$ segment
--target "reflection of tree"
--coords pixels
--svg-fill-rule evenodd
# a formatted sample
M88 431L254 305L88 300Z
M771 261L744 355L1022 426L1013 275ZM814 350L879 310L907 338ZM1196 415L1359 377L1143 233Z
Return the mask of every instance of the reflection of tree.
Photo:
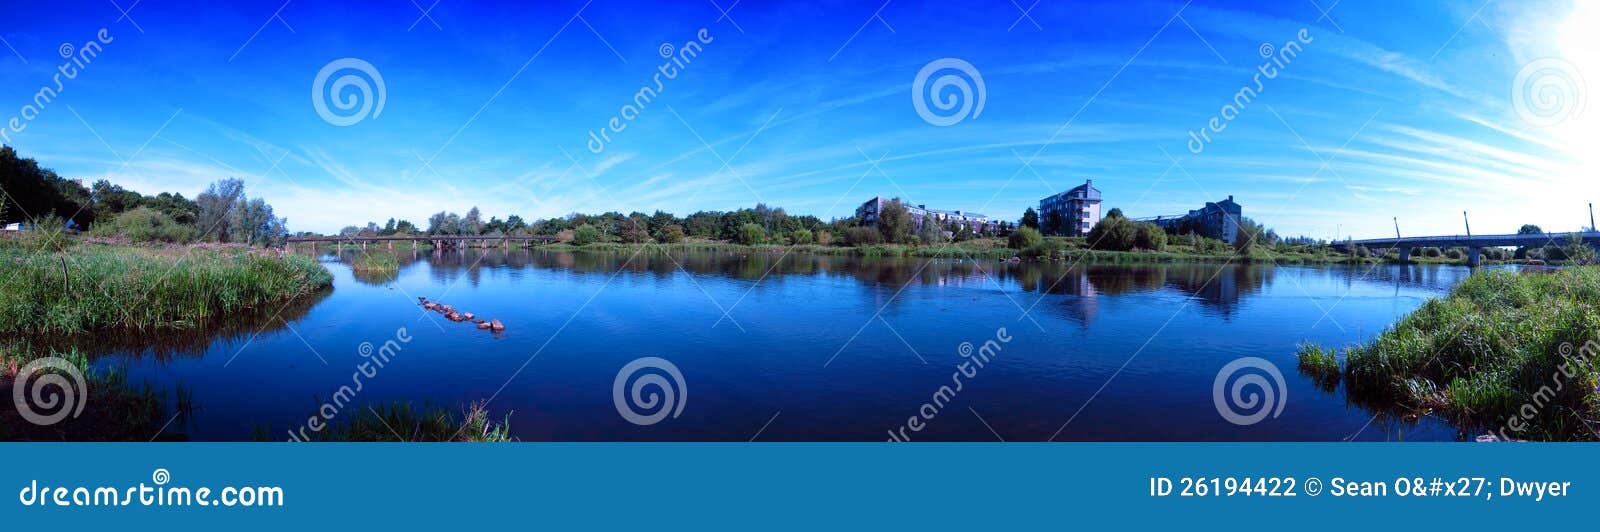
M209 346L218 341L235 341L282 329L289 323L305 317L313 307L332 293L331 287L312 294L284 303L263 307L202 323L193 328L168 331L133 334L90 334L29 338L29 342L38 347L62 350L75 347L82 352L100 355L147 355L163 362L180 355L198 355L206 352Z
M1248 265L1201 266L1172 267L1168 274L1168 285L1199 299L1202 304L1225 317L1232 316L1243 296L1263 290L1276 271L1272 266Z

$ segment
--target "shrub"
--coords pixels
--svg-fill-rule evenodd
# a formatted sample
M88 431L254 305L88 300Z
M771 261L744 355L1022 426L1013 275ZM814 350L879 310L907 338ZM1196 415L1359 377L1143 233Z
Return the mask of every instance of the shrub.
M685 233L683 228L676 224L670 224L661 228L656 238L663 243L676 243L682 241L685 237Z
M1152 223L1138 223L1136 226L1136 232L1135 245L1137 248L1151 251L1163 251L1167 243L1167 237L1165 231L1158 226Z
M1099 250L1126 251L1132 249L1137 245L1139 229L1136 224L1120 216L1109 216L1097 223L1087 236L1091 248Z
M577 245L588 245L599 241L601 235L598 229L588 224L582 224L574 229L572 242Z
M816 243L822 245L826 246L831 244L833 240L833 234L829 231L824 230L816 232Z
M802 245L814 243L814 237L811 231L806 229L797 229L789 234L790 243L796 245Z
M918 237L924 245L933 245L947 242L948 238L942 228L931 219L925 222L918 233Z
M845 234L845 241L847 245L853 246L874 245L881 244L883 241L882 233L875 228L862 226L848 228Z
M753 223L746 223L740 227L736 235L735 234L737 243L748 245L758 244L764 242L766 237L765 231L761 225Z
M1019 228L1008 237L1008 246L1014 249L1023 250L1035 247L1043 242L1043 236L1038 230L1033 228L1024 226Z
M156 242L187 243L197 237L197 231L192 227L177 223L160 211L146 207L139 207L120 214L110 220L97 224L91 232L95 236L118 237L124 238L137 242Z

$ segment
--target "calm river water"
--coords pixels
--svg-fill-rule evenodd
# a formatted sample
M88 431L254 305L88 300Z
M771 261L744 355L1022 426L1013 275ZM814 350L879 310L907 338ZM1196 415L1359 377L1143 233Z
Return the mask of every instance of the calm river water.
M1295 347L1305 339L1335 346L1367 339L1470 274L1463 267L1167 265L1143 266L1028 264L942 260L703 252L676 254L469 250L403 255L399 274L371 278L352 273L348 256L322 255L336 279L330 292L270 314L150 345L106 345L98 366L125 366L131 378L169 391L179 383L191 390L196 412L178 431L198 440L248 440L261 428L282 440L351 381L366 348L395 339L400 327L409 338L334 417L393 400L450 407L490 398L489 407L521 440L888 440L892 431L914 440L1431 440L1470 437L1437 420L1393 418L1347 403L1341 390L1324 391L1296 368ZM621 408L613 392L620 370L641 357L657 357L677 367L682 387L660 371L645 370L675 388L670 404L647 383L638 402L625 394ZM1277 367L1284 384L1255 368L1273 390L1270 401L1246 385L1237 401L1225 390L1221 408L1213 395L1218 374L1230 363L1250 356ZM498 335L424 310L416 303L419 295L506 323ZM1277 412L1247 426L1231 422L1258 412L1263 405ZM629 422L657 414L663 405L673 409L652 425ZM962 352L1000 337L990 349Z

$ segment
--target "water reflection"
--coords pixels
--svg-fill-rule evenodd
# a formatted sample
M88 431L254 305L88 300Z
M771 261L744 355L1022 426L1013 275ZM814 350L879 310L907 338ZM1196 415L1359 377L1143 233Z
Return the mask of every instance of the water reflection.
M360 399L361 403L396 401L453 405L494 397L493 415L511 415L515 436L529 440L745 440L780 409L784 414L762 439L873 440L929 391L928 384L948 380L957 345L1008 326L1017 339L962 399L1011 439L1143 440L1338 440L1372 420L1371 410L1320 391L1317 383L1294 372L1294 346L1304 340L1336 346L1367 338L1469 273L1464 267L1274 267L1255 264L1105 265L717 251L561 252L521 249L396 250L400 269L394 276L359 276L348 267L353 251L323 253L338 290L284 310L282 315L181 338L143 339L103 348L153 363L132 363L132 377L190 383L203 407L192 433L196 439L247 439L255 425L302 422L308 399L348 382L361 344L392 337L400 326L417 338ZM695 393L684 417L643 431L617 417L610 395L616 370L639 356L661 356L681 367ZM1241 356L1267 357L1291 377L1291 409L1279 420L1246 429L1219 418L1211 399L1212 380L1221 366ZM419 295L506 322L503 336L442 320L416 306ZM1380 418L1362 439L1385 438L1392 427L1410 439L1451 439L1457 434L1421 420ZM922 439L989 440L993 434L979 422L952 414L924 433Z

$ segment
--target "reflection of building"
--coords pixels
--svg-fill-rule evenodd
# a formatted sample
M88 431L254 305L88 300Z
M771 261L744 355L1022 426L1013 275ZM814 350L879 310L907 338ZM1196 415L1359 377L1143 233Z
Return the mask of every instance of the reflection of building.
M1088 180L1085 184L1055 195L1039 200L1039 214L1041 226L1047 233L1071 236L1086 236L1101 218L1102 193L1092 186L1092 180Z
M921 231L924 220L932 220L947 230L953 225L966 226L976 233L993 232L998 231L998 225L990 223L989 217L981 214L961 211L962 210L949 211L934 209L929 209L924 205L911 205L902 203L912 218L914 231ZM856 209L856 215L862 225L875 227L878 221L878 217L884 206L892 200L879 196L864 203Z
M1232 245L1237 240L1239 225L1242 215L1242 207L1233 200L1231 194L1227 199L1217 202L1209 202L1201 209L1193 210L1183 216L1164 216L1146 220L1159 225L1168 232L1175 234L1185 234L1192 233L1209 238L1220 239Z

